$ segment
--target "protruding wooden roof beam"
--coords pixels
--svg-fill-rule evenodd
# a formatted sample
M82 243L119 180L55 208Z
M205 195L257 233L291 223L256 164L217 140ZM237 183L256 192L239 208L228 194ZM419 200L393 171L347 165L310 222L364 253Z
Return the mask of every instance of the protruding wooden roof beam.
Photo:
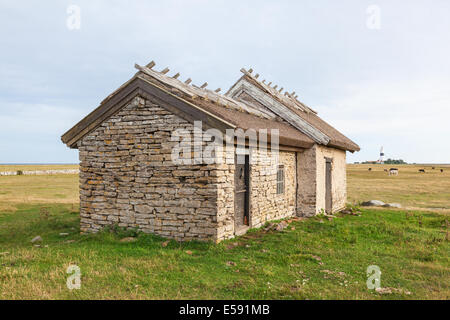
M209 84L206 82L199 87L203 89L205 88L207 88L205 87Z
M254 79L258 79L259 75L257 72L254 77L256 78Z
M169 68L165 67L167 68L165 68L160 72L163 74L165 74L169 72Z
M273 113L281 117L292 125L318 143L327 145L331 139L327 135L304 119L292 109L299 104L298 102L284 97L270 85L270 89L265 86L263 87L257 85L256 83L248 81L248 79L242 78L232 88L227 94L229 96L233 98L243 90L261 104L267 107Z
M188 78L184 83L188 85L189 84L193 81L192 80L191 78Z
M155 66L155 62L153 60L145 66L148 68L151 69Z
M218 88L214 91L217 93L219 93L221 90L221 88Z
M180 75L180 73L176 73L173 77L175 79L177 79Z

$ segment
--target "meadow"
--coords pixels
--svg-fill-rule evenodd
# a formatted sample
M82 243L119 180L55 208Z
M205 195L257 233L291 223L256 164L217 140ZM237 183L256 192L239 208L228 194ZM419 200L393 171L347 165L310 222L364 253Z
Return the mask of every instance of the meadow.
M79 165L67 164L51 164L35 165L29 164L31 165L0 165L0 172L7 171L15 171L22 170L20 171L46 170L60 170L73 169L77 169Z
M450 165L395 165L363 164L353 165L347 165L348 201L351 203L357 203L368 200L380 200L384 202L394 202L399 203L405 208L415 210L429 210L444 213L450 213ZM390 176L384 170L388 170L391 168L398 168L399 174ZM420 168L424 170L424 173L419 172Z
M400 174L394 177L386 175L382 166L373 166L369 173L367 165L348 165L348 199L352 204L371 199L401 203L405 209L356 208L356 215L338 214L333 218L323 216L307 219L289 220L289 227L281 231L252 230L246 235L217 244L196 242L179 243L148 234L114 228L95 234L79 235L78 196L78 175L23 176L0 176L0 299L450 299L450 282L449 243L448 238L450 202L450 168L443 173L429 168L424 175L417 172L419 166L399 166ZM381 286L387 289L385 294L368 289L366 269L370 264L381 268ZM74 264L81 268L81 289L69 290L66 285L68 266ZM39 234L43 241L33 245L30 240ZM122 242L132 236L134 242Z

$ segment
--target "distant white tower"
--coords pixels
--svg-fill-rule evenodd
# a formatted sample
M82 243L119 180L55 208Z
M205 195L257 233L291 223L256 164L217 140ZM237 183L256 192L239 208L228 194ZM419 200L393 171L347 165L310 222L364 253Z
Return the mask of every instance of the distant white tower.
M384 155L383 146L381 146L380 153L380 157L378 161L377 162L381 164L385 163L384 162Z

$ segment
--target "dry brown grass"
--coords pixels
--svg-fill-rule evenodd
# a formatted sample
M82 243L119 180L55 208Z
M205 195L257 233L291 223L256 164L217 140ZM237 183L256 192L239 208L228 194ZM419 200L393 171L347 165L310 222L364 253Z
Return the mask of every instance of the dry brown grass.
M409 209L422 209L450 213L450 165L391 165L362 164L356 165L351 164L347 166L348 201L354 203L370 200L380 200L386 202L396 202ZM400 170L398 176L390 176L383 170L396 167ZM419 173L418 169L425 169L425 173ZM372 167L372 171L367 170ZM442 168L444 172L440 172Z
M57 175L40 175L0 176L0 211L11 211L16 209L18 204L33 204L60 203L77 204L79 200L78 183L78 175L74 174L61 174Z
M59 170L74 169L78 169L79 167L78 165L62 164L52 164L48 165L0 165L0 172L9 171L16 171L20 170L25 171L49 170Z

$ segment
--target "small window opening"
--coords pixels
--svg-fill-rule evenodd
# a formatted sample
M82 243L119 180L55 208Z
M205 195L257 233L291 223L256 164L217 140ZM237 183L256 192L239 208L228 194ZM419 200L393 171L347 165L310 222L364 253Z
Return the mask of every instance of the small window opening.
M284 167L283 165L279 165L277 171L277 194L284 194L285 184Z

